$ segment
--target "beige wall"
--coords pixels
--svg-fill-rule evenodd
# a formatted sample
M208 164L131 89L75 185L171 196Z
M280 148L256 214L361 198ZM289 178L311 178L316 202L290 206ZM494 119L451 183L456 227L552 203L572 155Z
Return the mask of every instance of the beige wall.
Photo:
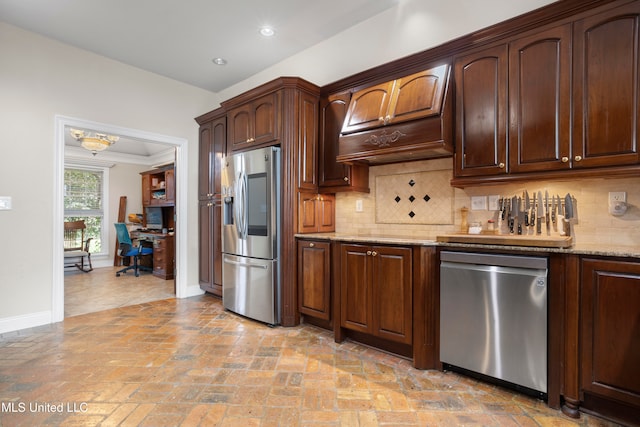
M559 181L535 181L500 185L471 187L463 189L454 189L454 200L447 213L453 218L454 223L450 225L406 224L407 212L401 211L397 212L397 221L393 223L383 223L376 220L376 209L387 209L377 198L375 194L390 194L398 188L380 189L376 186L379 177L401 175L408 177L426 171L441 171L452 175L452 158L370 167L370 193L345 193L337 195L336 232L364 234L392 234L404 236L420 236L426 238L434 238L439 234L458 232L460 227L462 207L471 208L471 196L505 195L509 197L522 194L525 189L531 194L540 191L563 196L569 192L577 199L577 221L574 226L574 237L577 244L593 245L598 244L607 245L640 246L640 178L627 178L607 179L595 172L592 179ZM626 191L629 205L629 209L624 216L616 217L608 213L608 195L609 191ZM486 227L486 221L494 216L495 212L484 210L473 211L469 210L469 221L479 221ZM363 212L355 212L356 200L362 200ZM383 203L389 203L387 197Z
M215 94L122 64L51 40L0 22L0 133L0 196L12 196L13 210L0 211L0 268L0 332L38 323L45 323L52 310L52 270L54 169L55 115L61 115L181 138L188 140L188 204L185 208L188 218L186 266L188 286L198 288L197 241L197 158L198 125L193 118L218 106L218 99Z

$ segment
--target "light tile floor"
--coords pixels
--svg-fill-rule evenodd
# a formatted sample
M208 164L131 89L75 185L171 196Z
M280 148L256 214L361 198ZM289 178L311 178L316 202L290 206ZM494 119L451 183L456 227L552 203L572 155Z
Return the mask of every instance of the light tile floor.
M329 332L307 325L290 328L271 328L225 311L219 299L205 295L186 299L169 299L70 317L57 324L0 335L0 426L311 426L594 426L614 425L586 415L575 421L534 399L452 373L415 370L409 361L348 341L337 345Z

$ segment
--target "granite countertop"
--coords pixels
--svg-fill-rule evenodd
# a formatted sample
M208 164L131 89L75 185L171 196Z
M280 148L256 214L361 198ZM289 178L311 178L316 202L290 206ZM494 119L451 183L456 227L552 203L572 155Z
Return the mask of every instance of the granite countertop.
M415 237L378 234L374 235L368 235L344 233L311 233L309 234L297 234L296 238L308 238L334 241L368 243L448 247L455 248L467 248L475 250L490 249L547 253L559 253L583 255L627 257L640 258L640 246L624 246L601 244L576 244L568 248L535 247L527 246L480 244L462 243L449 243L436 241L436 236Z

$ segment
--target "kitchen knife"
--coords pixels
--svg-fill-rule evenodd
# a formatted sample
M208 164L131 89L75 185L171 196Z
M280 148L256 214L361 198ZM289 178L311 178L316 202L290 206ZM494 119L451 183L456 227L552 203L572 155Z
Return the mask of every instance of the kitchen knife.
M564 213L563 230L566 235L570 235L571 229L570 224L572 219L574 215L573 201L571 196L568 192L565 197Z
M507 206L507 202L506 197L502 196L500 200L500 208L501 220L505 220L506 216Z
M536 218L536 194L534 191L533 196L533 200L531 210L530 222L530 226L533 227L535 226Z
M558 198L557 199L557 221L558 225L557 227L558 233L562 236L566 235L565 230L565 220L563 208L563 199L558 195L554 197Z
M529 225L529 218L530 202L529 195L527 190L525 190L524 195L524 225L528 227Z
M552 199L551 218L552 223L554 227L555 230L557 225L556 211L557 207L557 203L556 196L553 196Z
M542 195L541 191L538 191L538 198L537 213L536 232L537 234L541 234L541 223L543 216L543 202Z
M519 196L517 202L517 213L518 217L517 234L521 235L523 230L522 227L524 222L525 214L524 210L522 208L522 200Z
M515 211L517 208L517 197L513 196L511 199L510 211L509 216L509 230L510 234L514 234L514 228L515 216Z
M547 233L548 236L550 233L550 221L549 196L548 191L545 191L545 221Z

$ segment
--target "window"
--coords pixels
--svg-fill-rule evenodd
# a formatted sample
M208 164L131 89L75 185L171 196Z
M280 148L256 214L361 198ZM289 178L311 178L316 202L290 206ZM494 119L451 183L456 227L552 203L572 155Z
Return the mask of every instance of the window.
M107 220L105 217L107 188L105 184L108 180L108 169L76 166L66 166L64 173L64 221L84 220L86 225L85 238L92 238L90 250L92 254L107 253L102 242L106 241L107 234L104 226Z

